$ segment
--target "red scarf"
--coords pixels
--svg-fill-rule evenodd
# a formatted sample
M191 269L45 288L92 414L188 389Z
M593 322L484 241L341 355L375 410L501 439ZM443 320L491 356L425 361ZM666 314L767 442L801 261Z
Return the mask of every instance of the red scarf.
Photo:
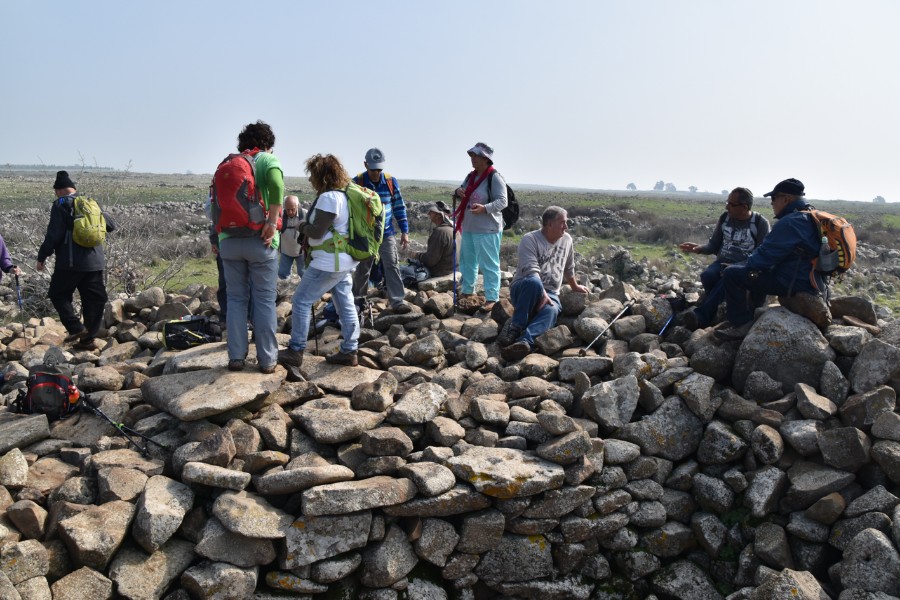
M470 196L487 177L492 175L495 170L493 166L489 166L481 176L476 179L476 171L473 170L466 178L467 183L462 200L453 215L455 219L455 233L460 233ZM488 201L492 200L489 197Z

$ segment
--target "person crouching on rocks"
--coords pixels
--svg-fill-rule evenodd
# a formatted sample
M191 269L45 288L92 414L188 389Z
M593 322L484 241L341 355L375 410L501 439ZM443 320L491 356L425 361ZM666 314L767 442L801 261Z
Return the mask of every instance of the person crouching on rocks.
M575 277L573 240L567 232L568 227L567 212L559 206L550 206L542 213L542 229L524 234L518 248L518 261L516 273L510 286L510 299L514 309L513 315L504 326L497 340L501 350L501 356L508 361L520 360L532 351L536 337L553 327L562 308L559 293L564 279L574 292L587 293L588 289L577 282Z
M325 357L328 363L350 366L358 366L357 350L360 328L352 291L352 274L359 261L346 252L335 253L330 249L312 249L310 262L293 296L292 330L288 348L278 352L278 362L290 370L300 370L309 332L311 308L330 289L340 319L342 336L340 350ZM349 185L351 179L336 156L316 154L306 161L306 170L317 197L307 214L307 220L298 226L299 235L304 236L310 248L327 246L326 242L333 237L332 230L339 235L348 235L349 209L347 196L343 190Z

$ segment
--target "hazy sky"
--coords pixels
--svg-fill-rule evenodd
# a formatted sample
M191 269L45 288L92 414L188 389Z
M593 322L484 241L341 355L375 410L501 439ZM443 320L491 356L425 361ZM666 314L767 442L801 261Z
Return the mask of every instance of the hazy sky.
M743 184L760 196L782 178L799 177L812 198L900 201L900 64L900 1L880 0L694 0L346 1L61 1L18 2L0 0L3 93L0 97L0 163L87 164L144 172L209 172L234 146L240 127L259 118L274 126L277 151L288 175L302 176L304 159L317 152L338 154L353 173L361 168L365 150L375 145L385 152L388 169L400 179L460 180L471 167L465 151L478 140L495 147L495 166L512 182L621 190L630 182L648 190L659 180L716 192Z

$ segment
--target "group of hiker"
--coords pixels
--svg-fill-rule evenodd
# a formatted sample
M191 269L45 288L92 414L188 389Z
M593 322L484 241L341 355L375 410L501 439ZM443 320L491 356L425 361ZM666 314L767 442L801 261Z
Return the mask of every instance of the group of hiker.
M228 370L243 370L249 350L248 321L252 326L259 372L272 373L278 363L294 373L302 367L314 305L329 291L340 323L342 338L339 349L324 358L330 364L358 366L359 302L367 297L372 264L381 262L388 313L405 314L414 310L405 300L404 280L418 267L433 277L460 273L460 301L474 298L479 270L483 277L483 304L472 309L489 314L500 297L500 248L508 199L507 183L493 166L494 149L480 141L467 151L473 169L454 192L455 212L442 202L426 206L433 228L425 251L413 256L410 267L400 266L398 249L409 248L409 227L406 207L397 179L385 172L385 154L376 147L366 151L363 172L352 178L338 158L330 154L315 154L304 165L317 198L305 212L296 196L284 196L284 172L273 152L276 137L269 124L259 121L246 125L238 136L237 153L229 155L217 168L210 191L211 240L219 269L220 318L227 330ZM717 259L700 276L706 297L694 308L681 314L680 323L691 330L712 325L721 302L726 302L727 322L715 331L724 340L740 339L749 332L754 310L769 295L817 294L826 288L815 267L824 239L806 200L802 182L787 178L768 193L777 223L771 229L766 219L753 210L753 193L742 187L734 188L707 244L681 243L684 253L715 254ZM100 328L105 304L103 237L116 228L115 222L94 204L89 208L66 171L58 171L54 186L56 197L35 267L40 271L51 253L57 256L48 294L76 348L91 349ZM573 239L568 233L568 213L563 207L551 206L543 210L540 229L525 234L518 246L518 261L509 292L514 311L499 333L498 342L504 360L518 361L533 351L536 338L554 326L562 309L559 293L564 282L576 293L589 292L576 278ZM300 280L293 296L291 335L287 348L279 349L276 337L276 282L289 276L295 265ZM350 210L358 202L371 201L369 217L380 215L378 244L367 254L357 247ZM91 221L100 243L83 244L82 222ZM18 274L0 237L0 269ZM75 312L72 303L75 289L81 295L83 322Z

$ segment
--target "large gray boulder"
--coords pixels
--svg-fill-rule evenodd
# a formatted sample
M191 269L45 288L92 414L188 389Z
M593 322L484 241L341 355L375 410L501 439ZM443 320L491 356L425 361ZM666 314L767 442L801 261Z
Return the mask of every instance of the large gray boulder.
M739 392L743 391L748 375L755 371L765 371L774 379L781 382L784 393L792 392L797 383L805 383L815 387L819 384L825 362L834 360L835 353L817 327L810 320L781 308L773 308L764 312L740 345L732 372L732 381Z

